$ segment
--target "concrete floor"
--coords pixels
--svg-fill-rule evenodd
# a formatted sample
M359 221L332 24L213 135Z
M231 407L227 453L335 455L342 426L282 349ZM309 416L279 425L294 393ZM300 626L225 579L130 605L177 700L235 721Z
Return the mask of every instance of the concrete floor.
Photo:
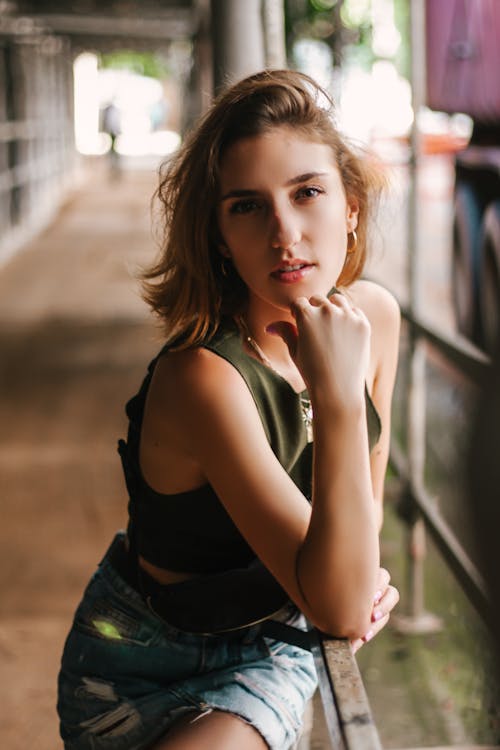
M126 499L115 444L126 428L122 406L141 381L145 366L158 347L159 335L140 299L134 275L138 267L154 255L154 243L150 229L149 201L156 182L155 169L125 172L121 181L110 182L104 164L93 163L81 188L69 198L55 223L0 270L0 493L3 511L0 532L0 668L0 747L10 750L60 750L55 704L55 682L63 640L81 590L115 529L126 522ZM400 224L394 222L379 258L382 277L392 274L396 288L404 283L404 218L390 207ZM408 731L408 723L393 720L383 740L387 747L447 744L449 736L438 731L425 735L425 721L418 731ZM385 692L378 692L377 715L411 716L413 697L395 675ZM442 319L449 320L444 261L429 287L430 310L443 308ZM401 651L400 642L375 640L367 665L369 681L375 679L377 653ZM312 740L312 750L327 749L322 722L318 718ZM446 231L444 212L441 223L434 221L433 232Z
M0 584L2 593L0 600L0 747L10 750L57 750L60 746L55 709L55 682L63 640L84 584L116 528L125 524L126 500L115 445L125 428L123 405L139 383L146 363L157 347L157 333L140 298L133 277L137 267L152 256L154 247L150 232L149 201L155 185L155 172L127 172L120 182L109 183L106 170L93 164L81 189L68 200L55 223L0 270L0 493L2 505Z

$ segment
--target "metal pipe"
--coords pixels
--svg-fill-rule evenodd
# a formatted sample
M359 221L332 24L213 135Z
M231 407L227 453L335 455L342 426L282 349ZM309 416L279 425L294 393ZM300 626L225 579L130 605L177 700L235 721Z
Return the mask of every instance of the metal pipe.
M265 68L265 52L261 8L261 0L211 0L211 13L213 60L214 91L217 93L227 85L244 77Z
M419 234L418 159L420 149L418 127L418 114L423 101L423 75L422 71L424 28L423 5L421 0L411 0L410 13L410 39L412 98L414 117L411 132L408 199L408 303L411 316L417 314L422 304L422 290L419 251ZM426 401L425 354L424 343L419 338L414 328L410 330L409 353L410 360L407 399L408 403L406 429L409 477L410 487L416 491L423 486L425 459L426 427L425 421ZM425 528L421 518L417 516L411 523L407 538L407 570L409 601L408 614L404 621L404 629L416 632L429 630L430 626L424 607Z

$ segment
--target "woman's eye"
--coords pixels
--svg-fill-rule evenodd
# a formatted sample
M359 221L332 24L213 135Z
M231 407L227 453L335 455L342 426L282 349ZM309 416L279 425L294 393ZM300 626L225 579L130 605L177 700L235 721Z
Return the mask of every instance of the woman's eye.
M314 198L323 193L324 191L317 187L312 186L308 186L300 189L297 194L297 198Z
M258 202L252 199L246 199L235 202L231 205L229 210L231 214L246 214L256 210L259 208Z

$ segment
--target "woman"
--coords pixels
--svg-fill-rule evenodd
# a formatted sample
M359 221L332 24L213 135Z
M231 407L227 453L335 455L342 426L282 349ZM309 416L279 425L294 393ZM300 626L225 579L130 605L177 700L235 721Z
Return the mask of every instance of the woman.
M215 747L283 750L294 744L303 712L316 684L304 617L319 630L351 640L355 649L384 626L399 596L379 564L378 533L382 518L382 492L388 452L391 398L396 368L399 315L394 299L381 287L358 279L364 266L370 193L377 183L374 168L354 154L335 130L324 94L309 77L290 71L268 71L249 77L223 94L167 167L159 188L165 231L161 258L146 275L146 299L163 320L168 341L153 363L138 395L126 405L130 422L128 441L119 443L130 498L128 534L118 534L85 592L65 647L59 685L61 732L67 749L162 750Z

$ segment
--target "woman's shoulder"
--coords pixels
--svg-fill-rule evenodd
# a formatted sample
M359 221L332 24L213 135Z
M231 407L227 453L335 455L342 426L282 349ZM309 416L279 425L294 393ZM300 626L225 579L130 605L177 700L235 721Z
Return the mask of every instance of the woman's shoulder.
M159 358L152 377L145 406L145 424L161 445L175 445L177 452L192 456L197 455L195 447L200 441L213 439L213 434L227 419L228 414L238 413L240 421L245 418L253 403L248 405L243 381L238 373L228 362L201 346L183 350L166 352Z
M393 294L383 286L370 280L360 279L353 283L348 289L348 295L356 306L363 310L373 328L383 330L388 328L387 332L399 330L400 310L398 303Z
M372 384L384 371L391 382L396 368L399 345L400 323L400 309L395 297L384 287L374 282L366 280L358 280L349 287L348 294L353 303L363 311L368 319L371 327L371 376Z
M254 360L245 354L242 344L241 335L237 326L233 321L223 319L214 334L198 345L177 350L166 349L158 360L155 372L156 380L182 391L191 390L197 393L203 393L207 388L209 393L213 387L219 390L234 387L240 389L253 371Z
M236 387L241 388L241 378L235 368L226 360L204 346L196 346L177 351L167 351L159 359L154 374L152 386L158 387L164 392L169 392L173 394L188 394L191 398L203 397L203 393L212 398L214 392L224 391L227 397L231 394L226 391Z

